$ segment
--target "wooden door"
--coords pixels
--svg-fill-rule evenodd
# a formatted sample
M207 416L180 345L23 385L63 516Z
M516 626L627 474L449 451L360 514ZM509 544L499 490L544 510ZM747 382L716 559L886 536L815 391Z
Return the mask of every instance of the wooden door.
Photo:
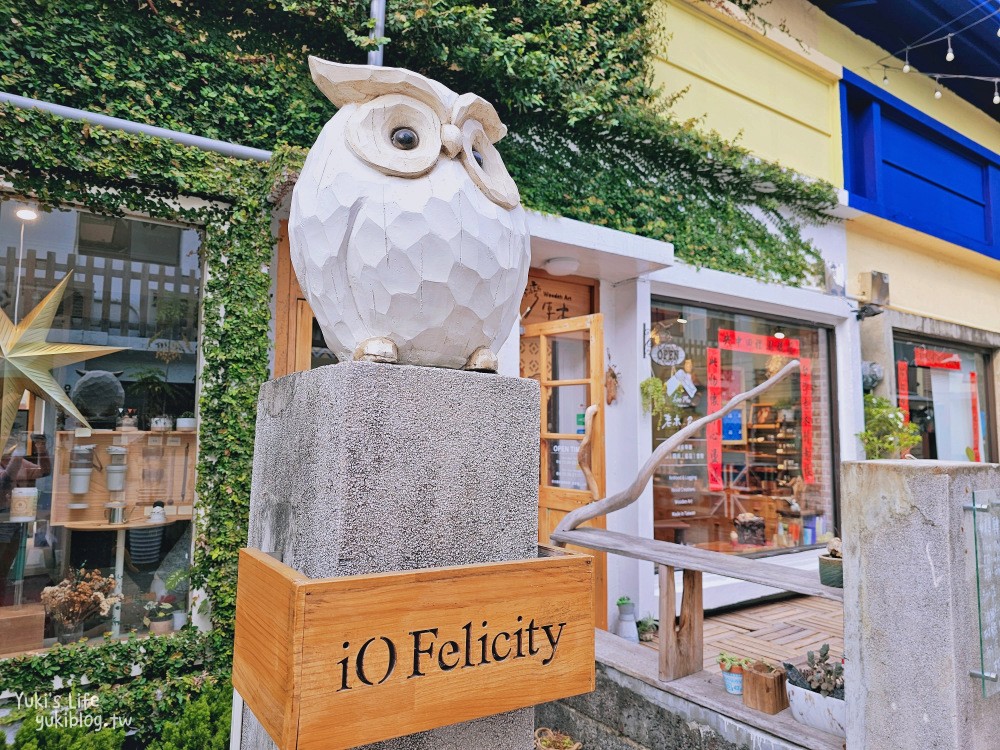
M605 495L605 464L603 430L604 384L603 357L603 315L595 314L575 318L525 325L521 339L521 376L539 380L541 392L541 447L539 498L539 540L546 543L558 523L567 513L596 499L589 490L586 479L577 462L577 457L584 434L584 416L588 406L597 404L598 412L594 420L592 440L592 468L599 496ZM588 550L582 550L595 556L595 621L600 628L607 628L606 555ZM585 525L605 529L605 518L601 517Z

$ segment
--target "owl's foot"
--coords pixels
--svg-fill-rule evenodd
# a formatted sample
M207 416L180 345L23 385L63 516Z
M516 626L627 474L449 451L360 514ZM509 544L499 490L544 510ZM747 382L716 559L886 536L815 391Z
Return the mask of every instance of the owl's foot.
M384 337L372 337L361 342L356 348L353 355L353 360L396 364L399 358L397 345L391 340Z
M491 350L486 347L479 347L471 354L462 369L465 370L496 373L498 366L498 361L497 357Z

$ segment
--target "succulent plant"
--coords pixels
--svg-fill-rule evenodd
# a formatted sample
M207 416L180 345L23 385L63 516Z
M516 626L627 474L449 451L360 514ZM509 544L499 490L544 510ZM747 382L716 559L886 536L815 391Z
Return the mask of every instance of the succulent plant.
M840 699L844 699L844 676L842 664L834 660L832 664L829 660L829 644L824 644L818 653L811 651L807 653L807 665L799 668L787 663L784 664L788 675L788 681L798 687L819 693L824 696L830 696Z

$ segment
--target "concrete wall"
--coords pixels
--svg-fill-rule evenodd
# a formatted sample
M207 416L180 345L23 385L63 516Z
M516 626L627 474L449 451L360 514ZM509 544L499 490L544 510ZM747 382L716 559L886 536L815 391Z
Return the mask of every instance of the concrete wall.
M846 673L849 748L986 750L997 747L997 714L1000 709L1000 692L984 697L983 683L968 673L981 668L980 625L973 516L964 506L989 500L973 493L992 491L1000 484L1000 465L921 461L870 461L846 463L843 468L843 511ZM999 570L984 567L982 591L997 591ZM996 619L1000 612L986 612L983 621L997 641ZM987 672L1000 667L987 660Z

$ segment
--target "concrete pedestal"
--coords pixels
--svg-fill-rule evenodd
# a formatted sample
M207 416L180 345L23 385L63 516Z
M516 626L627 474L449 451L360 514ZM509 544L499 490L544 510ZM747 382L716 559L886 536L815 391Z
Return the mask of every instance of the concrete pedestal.
M888 750L931 748L954 750L986 750L997 747L997 717L1000 712L1000 695L983 698L982 682L969 676L970 670L980 670L980 652L975 549L972 512L962 507L973 502L973 492L1000 489L1000 465L907 460L854 462L843 464L842 503L844 554L847 727L849 748ZM995 581L1000 570L982 571Z
M536 555L539 442L539 388L534 381L453 370L350 362L296 374L265 384L259 397L248 546L275 553L285 563L313 578L531 558ZM367 750L530 750L533 744L533 709L525 709L367 746ZM245 706L239 747L255 750L273 749L274 743Z

